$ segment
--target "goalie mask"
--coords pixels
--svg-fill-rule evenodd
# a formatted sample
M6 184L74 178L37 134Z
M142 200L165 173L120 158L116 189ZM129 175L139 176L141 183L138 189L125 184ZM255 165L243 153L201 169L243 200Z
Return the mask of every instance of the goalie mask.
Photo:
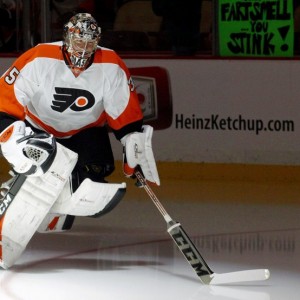
M69 55L72 66L76 68L84 68L87 62L92 55L96 50L101 34L101 29L98 25L96 21L90 14L86 13L79 13L72 17L67 24L64 25L63 42L66 49Z

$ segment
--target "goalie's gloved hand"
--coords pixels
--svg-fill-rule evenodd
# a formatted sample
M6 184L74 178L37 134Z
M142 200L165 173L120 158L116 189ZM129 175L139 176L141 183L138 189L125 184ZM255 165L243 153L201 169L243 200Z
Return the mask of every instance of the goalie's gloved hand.
M160 181L153 153L152 146L152 140L153 128L148 125L143 125L143 132L135 132L127 135L121 139L123 146L123 171L126 177L134 177L135 168L140 167L144 176L146 180L157 185L160 185Z
M51 165L55 157L56 151L56 146L55 139L50 135L46 133L41 133L37 134L32 131L30 127L26 127L24 121L16 121L0 133L0 142L2 153L3 155L12 166L15 172L28 176L39 176L45 173Z

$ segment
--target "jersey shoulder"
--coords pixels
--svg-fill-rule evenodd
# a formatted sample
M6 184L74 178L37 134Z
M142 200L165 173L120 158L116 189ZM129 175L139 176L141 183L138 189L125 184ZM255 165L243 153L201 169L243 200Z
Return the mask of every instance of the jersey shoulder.
M62 53L61 49L62 45L62 42L56 42L52 43L45 43L39 44L32 48L32 52L35 53L36 57L46 57L51 58L62 59Z
M37 58L51 58L61 60L63 59L61 48L62 43L42 43L44 44L39 44L34 47L31 48L21 55L18 59L18 61L25 64L36 59Z
M94 62L97 63L107 63L120 64L121 59L117 53L113 50L108 48L98 46L96 51L95 53Z
M93 63L97 64L97 63L101 64L114 65L123 70L128 78L130 77L130 74L128 69L126 65L119 55L113 50L108 48L102 47L98 47L96 53L95 51L95 55Z

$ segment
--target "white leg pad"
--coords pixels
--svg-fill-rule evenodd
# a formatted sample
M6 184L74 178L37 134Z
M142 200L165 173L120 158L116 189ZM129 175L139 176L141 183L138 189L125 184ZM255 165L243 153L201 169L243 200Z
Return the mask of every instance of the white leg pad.
M0 239L0 266L6 269L12 266L20 256L25 249L28 243L46 216L63 189L77 161L77 154L57 143L57 153L54 162L47 172L41 176L37 177L27 177L25 181L18 192L4 215L0 220L0 228L1 232Z
M85 179L78 188L75 193L71 196L66 186L64 190L51 209L51 213L67 214L75 216L91 216L101 212L114 197L120 189L126 189L126 183L117 184L115 183L102 183L94 182L89 179Z

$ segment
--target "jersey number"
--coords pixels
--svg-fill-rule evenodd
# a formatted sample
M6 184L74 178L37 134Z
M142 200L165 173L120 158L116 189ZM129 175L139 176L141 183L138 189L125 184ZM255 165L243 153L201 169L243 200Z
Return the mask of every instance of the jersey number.
M19 71L16 67L13 67L10 71L8 75L5 76L5 82L8 84L13 84L15 81L17 76L20 72Z

